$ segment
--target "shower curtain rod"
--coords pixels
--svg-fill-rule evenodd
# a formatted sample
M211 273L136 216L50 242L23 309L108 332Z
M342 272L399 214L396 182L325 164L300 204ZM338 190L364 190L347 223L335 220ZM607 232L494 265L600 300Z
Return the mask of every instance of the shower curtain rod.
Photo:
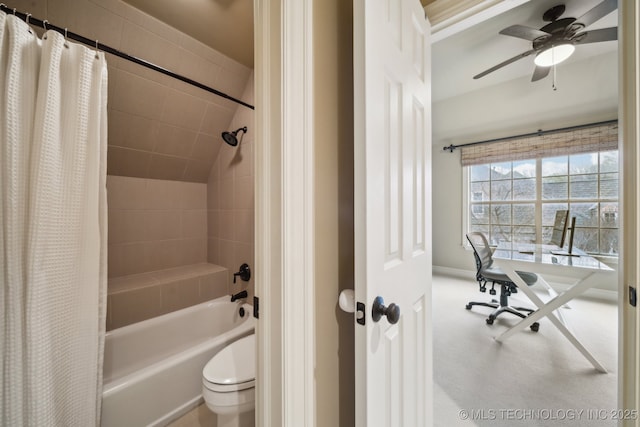
M448 150L452 153L454 149L458 148L483 144L498 142L535 136L543 136L543 135L581 129L603 125L618 123L617 119L605 121L594 123L574 126L549 130L539 130L535 132L513 136L504 137L493 139L456 145L451 144L451 145L443 147L443 150Z
M47 30L54 30L65 36L65 38L71 39L104 52L111 54L161 73L229 100L246 107L255 110L254 106L189 78L178 74L147 61L130 55L98 42L98 40L92 40L52 24L45 20L44 21L33 17L28 13L21 12L8 7L3 2L0 6L0 10L8 14L13 14L27 23Z

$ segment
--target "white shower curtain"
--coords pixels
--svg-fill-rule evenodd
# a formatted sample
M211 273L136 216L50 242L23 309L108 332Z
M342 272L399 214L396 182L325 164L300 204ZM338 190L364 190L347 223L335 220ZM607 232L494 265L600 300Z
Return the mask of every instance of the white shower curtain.
M93 426L99 424L106 303L106 123L107 70L104 54L64 40L62 35L49 30L40 41L26 23L14 16L0 13L0 281L0 426Z

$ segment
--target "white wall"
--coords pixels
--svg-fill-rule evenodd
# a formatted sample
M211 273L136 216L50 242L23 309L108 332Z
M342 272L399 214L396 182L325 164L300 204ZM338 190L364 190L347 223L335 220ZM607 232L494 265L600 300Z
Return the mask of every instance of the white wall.
M532 84L528 76L499 85L451 98L435 103L433 109L433 239L433 266L474 271L475 265L472 254L463 248L462 219L462 172L459 151L443 151L444 146L532 132L541 129L552 129L613 119L617 119L617 53L611 53L573 64L557 68L557 91L552 91L550 77ZM599 280L598 288L616 289L617 279L616 275ZM436 75L432 84L438 84Z

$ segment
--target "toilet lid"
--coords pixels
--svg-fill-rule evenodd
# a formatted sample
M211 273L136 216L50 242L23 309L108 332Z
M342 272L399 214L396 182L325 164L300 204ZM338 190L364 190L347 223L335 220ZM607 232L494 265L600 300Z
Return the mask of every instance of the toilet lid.
M211 359L206 365L203 370L203 377L208 383L220 385L235 385L251 383L255 380L256 372L256 359L255 334L251 334L232 343L224 348Z

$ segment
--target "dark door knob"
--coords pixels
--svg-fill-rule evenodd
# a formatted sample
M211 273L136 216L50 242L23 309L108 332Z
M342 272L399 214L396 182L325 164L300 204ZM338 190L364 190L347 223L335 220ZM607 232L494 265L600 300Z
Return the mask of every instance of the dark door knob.
M384 314L387 318L388 322L391 324L397 323L400 317L400 307L393 303L391 303L387 308L384 304L384 301L382 297L379 296L375 298L372 308L372 318L374 322L378 322Z

